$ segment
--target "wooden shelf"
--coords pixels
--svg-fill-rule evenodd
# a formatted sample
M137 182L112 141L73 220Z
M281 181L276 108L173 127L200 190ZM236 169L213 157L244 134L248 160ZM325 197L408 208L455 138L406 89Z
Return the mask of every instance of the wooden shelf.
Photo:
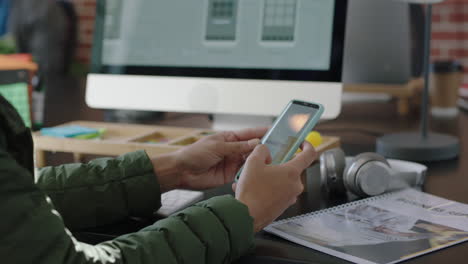
M125 153L143 149L151 156L162 154L178 150L184 146L194 143L201 138L214 133L212 130L163 126L141 125L114 123L83 121L74 121L60 125L79 125L98 129L102 128L106 130L104 134L100 139L87 139L59 138L41 135L40 132L33 133L34 142L36 154L36 166L40 168L46 166L45 151L60 152L66 152L73 153L76 162L81 162L84 155L89 154L93 155L112 156L117 156ZM316 148L319 153L331 148L340 147L340 140L336 137L330 137L324 136L322 144Z
M393 97L397 98L397 107L399 115L407 115L410 110L412 101L419 101L417 100L412 100L419 95L423 88L424 82L422 78L412 80L405 84L398 85L394 84L348 84L344 85L344 92L361 93L370 93L387 94Z

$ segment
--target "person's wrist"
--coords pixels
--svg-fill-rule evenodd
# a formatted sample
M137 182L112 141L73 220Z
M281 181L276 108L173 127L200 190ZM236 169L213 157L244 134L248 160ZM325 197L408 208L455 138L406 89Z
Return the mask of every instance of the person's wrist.
M153 168L161 189L161 192L166 192L175 189L179 188L181 184L181 167L179 159L177 158L177 154L173 153L168 153L152 158L151 161L153 165Z
M235 198L246 206L247 206L249 214L252 217L254 225L254 232L256 233L260 231L263 227L263 225L261 221L260 222L260 217L256 215L257 210L255 210L255 206L251 199L249 199L244 196L240 196Z

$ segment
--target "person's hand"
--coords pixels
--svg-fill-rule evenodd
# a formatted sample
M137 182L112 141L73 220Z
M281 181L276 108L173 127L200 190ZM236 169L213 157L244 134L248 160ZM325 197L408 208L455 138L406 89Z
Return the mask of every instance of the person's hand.
M261 138L266 132L268 128L258 128L232 132L222 132L203 138L195 143L172 153L157 157L153 159L153 165L160 184L163 191L171 190L175 188L194 189L205 189L219 186L231 182L244 162L245 158L259 143Z
M264 145L258 145L248 158L246 162L239 180L237 183L233 184L233 189L235 189L236 197L239 201L247 205L250 214L254 220L254 229L257 232L273 221L285 211L290 206L296 202L297 198L303 191L303 185L301 181L301 173L315 160L317 155L314 149L308 142L303 142L303 151L295 156L292 160L280 165L269 165L271 162L271 156L268 148Z

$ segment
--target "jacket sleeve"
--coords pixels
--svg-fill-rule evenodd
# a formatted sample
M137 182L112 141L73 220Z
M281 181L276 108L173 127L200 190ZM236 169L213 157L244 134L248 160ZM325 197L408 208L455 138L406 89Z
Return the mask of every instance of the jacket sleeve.
M57 263L72 264L145 263L227 263L246 253L253 245L253 222L246 207L230 196L217 197L197 204L179 213L145 228L138 232L120 237L94 246L76 241L65 226L60 215L54 208L50 200L39 187L32 182L30 172L18 165L7 152L0 149L0 211L2 215L0 223L0 255L3 263L43 263L52 264ZM69 190L58 184L63 196ZM67 205L65 199L60 206L75 206L76 204ZM131 187L118 185L124 190ZM85 194L80 192L83 199ZM79 202L73 198L72 202ZM90 183L86 188L91 187Z
M47 167L39 170L38 185L51 199L54 206L61 215L67 227L72 230L103 225L120 221L130 216L149 217L161 206L159 185L155 176L151 162L143 150L122 155L117 158L107 158L97 159L85 164L68 164L55 167Z

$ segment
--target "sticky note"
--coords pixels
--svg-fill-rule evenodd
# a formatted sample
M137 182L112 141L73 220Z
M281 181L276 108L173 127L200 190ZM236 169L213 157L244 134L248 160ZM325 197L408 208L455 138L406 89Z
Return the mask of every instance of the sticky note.
M41 134L45 136L49 136L65 138L76 137L80 135L90 134L94 134L99 133L99 130L91 128L75 125L70 125L68 126L63 126L48 128L42 128L41 130Z

